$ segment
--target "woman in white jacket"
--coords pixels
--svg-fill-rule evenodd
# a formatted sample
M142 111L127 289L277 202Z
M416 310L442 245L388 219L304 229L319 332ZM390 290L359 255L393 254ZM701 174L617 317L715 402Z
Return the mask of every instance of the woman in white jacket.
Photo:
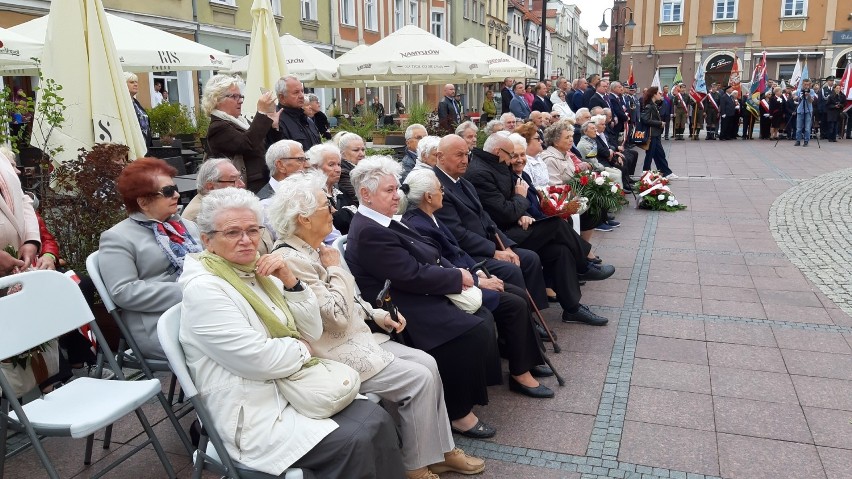
M197 220L207 252L187 257L180 283L183 289L182 317L180 337L190 372L208 409L231 457L242 465L270 474L279 475L289 467L305 468L322 478L398 478L404 475L392 418L377 405L365 400L357 400L329 419L312 419L298 413L280 392L274 381L294 374L313 357L309 343L322 335L322 324L315 294L294 276L280 255L258 255L257 248L263 228L260 201L247 190L228 188L214 191L204 197ZM284 326L289 335L273 334ZM295 325L296 334L287 325Z

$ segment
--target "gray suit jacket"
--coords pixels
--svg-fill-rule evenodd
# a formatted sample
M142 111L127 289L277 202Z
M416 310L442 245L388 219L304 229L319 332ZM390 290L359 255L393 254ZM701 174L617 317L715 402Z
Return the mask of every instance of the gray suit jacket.
M157 321L163 312L183 299L181 289L177 282L178 274L157 243L151 230L138 224L132 218L127 218L101 234L98 259L100 272L114 302L121 310L121 315L145 357L157 359L166 359L157 336ZM200 244L200 233L196 224L187 220L182 220L189 234ZM142 214L133 214L137 219L146 219Z

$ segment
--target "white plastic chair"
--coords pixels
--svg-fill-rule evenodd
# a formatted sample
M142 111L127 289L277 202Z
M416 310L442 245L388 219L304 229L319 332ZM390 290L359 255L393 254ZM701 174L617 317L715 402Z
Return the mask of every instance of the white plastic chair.
M98 257L99 252L95 251L89 255L86 261L87 271L104 305L114 320L122 335L122 342L117 353L117 360L120 367L128 367L141 370L147 379L155 379L154 372L171 372L168 361L146 358L140 354L138 346L121 315L119 309L113 300L104 282L99 268ZM192 410L188 408L176 415L172 406L174 395L176 379L172 376L168 398L160 391L158 398L166 414L176 431L189 455L194 449L189 438L179 422L179 418L184 416ZM108 430L104 441L105 447L109 446L111 431ZM125 350L123 343L128 344L129 350Z
M0 388L13 411L8 413L0 409L0 439L5 440L7 428L26 432L50 478L59 478L58 474L37 435L91 438L97 430L107 427L131 412L135 412L147 435L148 439L92 477L100 477L149 444L153 446L169 477L175 477L174 470L140 406L162 391L159 380L128 381L81 378L73 381L39 399L22 406L5 375L0 371ZM30 350L47 341L88 323L96 337L99 345L113 370L119 371L118 366L78 286L70 279L55 271L32 271L0 278L0 289L19 283L23 286L19 292L0 298L0 359L9 358ZM0 455L0 472L5 464L5 455Z
M200 479L203 469L209 469L233 479L270 479L274 478L297 479L314 478L313 474L303 469L287 469L279 477L249 469L237 464L229 457L221 438L213 427L205 428L203 424L212 424L214 420L198 395L198 391L189 373L183 349L179 341L181 314L181 304L177 304L162 314L158 322L157 333L172 370L185 394L192 404L202 426L201 439L197 449L193 453L193 479Z

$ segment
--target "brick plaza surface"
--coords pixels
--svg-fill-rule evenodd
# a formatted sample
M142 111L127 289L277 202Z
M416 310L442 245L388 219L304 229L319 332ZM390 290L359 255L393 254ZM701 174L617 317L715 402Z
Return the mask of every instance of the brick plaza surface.
M482 477L533 478L807 478L848 479L852 474L852 254L849 220L852 207L852 140L795 148L791 142L690 140L664 142L672 169L683 178L672 182L673 192L689 209L674 213L655 213L628 207L617 215L623 226L610 233L597 233L593 241L596 253L618 269L612 279L583 286L583 302L611 320L605 328L561 324L559 307L552 307L543 313L558 334L562 352L548 355L568 383L561 389L551 377L543 381L557 392L555 399L537 400L510 393L505 386L489 388L490 404L475 411L484 420L499 429L496 438L484 441L456 437L458 446L489 461ZM44 443L64 477L87 477L104 464L82 467L84 440L44 439ZM145 407L180 477L190 477L190 462L157 403ZM123 421L114 431L111 451L95 446L95 459L115 457L142 440L135 418ZM106 477L163 477L163 471L150 448ZM46 477L32 448L25 448L6 460L6 477ZM21 448L18 435L9 440L10 448Z

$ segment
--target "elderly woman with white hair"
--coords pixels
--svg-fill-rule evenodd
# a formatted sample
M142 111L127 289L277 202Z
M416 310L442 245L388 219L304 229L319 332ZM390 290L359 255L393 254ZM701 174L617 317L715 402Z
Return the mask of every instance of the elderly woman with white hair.
M243 189L227 188L206 194L197 220L206 252L187 257L180 283L183 291L182 314L179 338L183 347L190 373L214 422L204 426L215 428L225 443L226 452L242 465L268 474L279 475L290 467L305 468L322 478L378 477L399 479L403 474L393 422L389 415L377 405L365 400L356 400L329 418L317 419L302 415L288 400L278 382L306 368L316 367L310 342L320 339L323 327L316 295L294 275L280 255L258 255L257 246L263 229L261 206L254 195Z
M504 127L503 122L499 119L495 119L488 122L484 128L484 131L487 137L494 133L499 131L503 131Z
M345 200L345 205L358 205L358 198L350 180L350 172L362 159L366 157L366 144L362 137L354 133L346 133L339 138L338 144L341 154L341 174L338 183L338 187L343 193L343 197Z
M326 180L324 192L330 203L335 210L333 214L334 229L325 240L326 244L331 244L337 237L348 232L350 222L357 206L347 204L346 198L337 186L342 170L340 149L331 142L312 146L306 154L308 161L308 169L322 171Z
M275 110L275 96L270 91L260 96L256 108L257 112L251 123L241 116L244 97L241 92L242 82L238 77L221 74L210 77L206 84L201 102L203 110L212 117L207 136L210 156L222 156L230 158L246 180L247 187L253 192L257 192L269 181L269 173L264 160L266 146L265 139L269 129L278 124L279 111Z
M391 158L378 156L363 160L352 171L352 181L360 200L360 205L350 227L345 258L364 298L370 300L378 296L387 280L391 282L389 292L393 302L408 321L402 336L407 345L423 350L435 359L442 378L448 415L454 430L469 437L483 438L494 437L496 430L479 419L472 410L474 405L488 404L487 386L502 381L493 318L485 308L480 308L473 314L467 313L454 304L446 295L457 294L474 286L473 274L467 269L458 268L442 257L439 247L393 219L398 210L400 199L397 176L401 166Z
M477 134L479 129L472 121L468 120L459 124L455 130L455 134L460 136L466 141L469 151L476 147L477 143Z
M410 479L436 478L435 474L443 472L478 473L484 469L484 461L466 456L461 450L455 448L443 396L441 378L434 359L425 352L397 343L384 334L373 334L366 322L374 322L379 329L399 333L405 329L406 319L400 315L396 322L387 311L373 308L370 303L356 296L355 279L342 263L338 251L322 243L332 229L333 207L324 194L325 178L321 172L315 171L285 180L282 189L273 200L270 220L278 235L275 254L281 254L294 274L316 294L323 323L322 337L309 343L316 356L343 362L360 373L362 393L375 393L397 412L402 440L403 463Z
M417 161L412 171L426 169L432 170L437 164L438 147L441 139L440 137L430 135L422 139L418 145L417 156Z
M152 145L152 141L149 118L145 110L136 98L139 88L138 81L138 77L135 73L129 72L124 72L124 75L134 108L135 113L139 122L142 133L145 139L146 146L151 147Z
M585 160L593 167L595 171L602 172L606 171L613 179L618 184L623 185L622 173L620 169L609 167L601 162L602 158L609 162L611 153L598 137L602 135L606 125L606 117L602 115L595 115L587 122L582 125L583 136L577 146L577 148Z

